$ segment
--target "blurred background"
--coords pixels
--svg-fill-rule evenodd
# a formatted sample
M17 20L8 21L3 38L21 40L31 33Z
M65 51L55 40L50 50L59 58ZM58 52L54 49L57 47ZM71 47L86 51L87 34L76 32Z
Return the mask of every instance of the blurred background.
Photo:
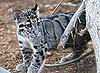
M0 67L2 67L10 71L12 72L10 73L19 73L21 72L17 72L15 68L17 64L21 63L22 62L22 58L20 53L19 48L17 41L16 32L16 28L15 23L13 19L12 14L13 10L17 10L30 8L34 7L34 6L37 2L40 8L40 15L42 16L51 15L52 12L56 6L59 2L61 0L0 0ZM69 64L65 66L60 67L44 68L43 73L96 73L96 67L94 54L92 54L79 61L74 63ZM82 0L64 0L64 1L60 7L58 8L56 12L60 12L73 11L77 10L77 9L81 3ZM47 59L47 63L58 63L58 60L62 57L66 55L70 52L70 50L66 50L59 53L58 54L55 50L52 54L48 55Z

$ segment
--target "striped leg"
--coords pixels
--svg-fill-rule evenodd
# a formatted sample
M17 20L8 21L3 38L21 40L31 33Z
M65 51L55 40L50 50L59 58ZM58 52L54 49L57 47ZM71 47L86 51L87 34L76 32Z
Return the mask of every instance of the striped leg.
M23 59L23 63L22 64L18 64L16 67L17 71L21 71L23 73L27 73L27 69L29 66L32 60L32 56L33 50L29 48L27 48L23 46L21 40L19 43L21 44L19 44L21 52Z
M45 49L43 48L38 47L34 46L35 51L34 52L34 56L32 60L31 64L28 69L28 72L26 73L38 73L38 72L44 61L46 54ZM41 51L41 49L42 49L42 50Z

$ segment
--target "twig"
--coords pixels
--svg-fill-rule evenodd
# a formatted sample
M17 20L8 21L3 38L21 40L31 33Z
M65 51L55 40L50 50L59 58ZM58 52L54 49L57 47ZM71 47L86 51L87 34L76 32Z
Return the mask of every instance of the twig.
M60 1L56 7L52 12L51 15L54 14L57 9L61 4L64 0L60 0Z
M90 48L88 49L80 56L79 57L69 61L63 63L57 64L45 64L46 67L54 67L63 66L77 61L83 58L84 57L88 56L89 54L93 53L93 48Z

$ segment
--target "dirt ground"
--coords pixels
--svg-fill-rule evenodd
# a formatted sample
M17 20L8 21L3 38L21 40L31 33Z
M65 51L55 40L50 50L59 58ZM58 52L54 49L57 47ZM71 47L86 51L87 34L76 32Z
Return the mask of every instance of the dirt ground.
M20 9L32 8L34 5L36 1L39 4L40 8L41 15L50 15L53 10L55 7L55 5L61 0L0 0L0 67L6 68L8 70L12 72L10 73L20 73L18 72L17 72L15 68L17 64L21 63L22 62L22 58L20 53L18 44L16 34L16 28L12 15L13 10ZM95 58L94 54L92 54L88 56L77 62L69 64L65 66L59 67L53 67L44 68L43 73L96 73L96 67ZM56 53L54 52L53 54L49 55L47 59L47 63L57 63L58 59L67 54L65 53L69 51L67 50L60 53ZM77 7L61 6L60 7L57 11L57 12L74 11L76 8ZM74 1L74 3L78 3L80 1L78 0L66 0L63 2Z

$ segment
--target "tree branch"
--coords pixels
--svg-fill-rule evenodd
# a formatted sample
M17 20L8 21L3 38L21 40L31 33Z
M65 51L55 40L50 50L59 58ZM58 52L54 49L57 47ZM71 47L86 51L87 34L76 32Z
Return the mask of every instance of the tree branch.
M56 7L52 12L51 15L54 14L57 9L61 4L64 0L60 0L60 1Z
M84 11L85 7L85 2L84 4L85 0L84 0L79 8L73 16L68 25L61 37L60 40L59 45L58 43L58 48L63 47L64 49L65 44L68 39L69 35L71 31L75 26L75 24L77 20L83 11Z

